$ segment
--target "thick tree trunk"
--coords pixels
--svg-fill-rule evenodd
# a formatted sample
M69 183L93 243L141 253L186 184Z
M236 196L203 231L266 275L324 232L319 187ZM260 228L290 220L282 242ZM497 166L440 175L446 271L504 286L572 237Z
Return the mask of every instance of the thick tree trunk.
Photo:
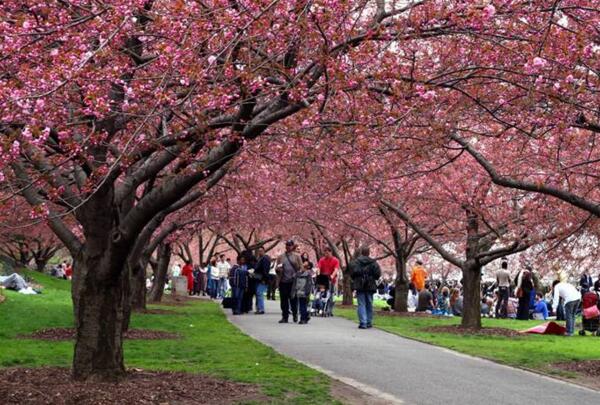
M49 260L50 259L37 259L35 260L36 266L36 271L40 272L44 272L46 266Z
M396 272L395 292L394 303L394 311L399 312L407 312L408 308L407 304L409 287L408 278L406 272L406 260L402 254L396 256L395 262Z
M342 304L345 305L352 305L353 303L353 298L352 283L350 275L350 272L347 265L347 269L344 273L343 282L343 297Z
M464 291L463 304L463 312L461 326L464 327L480 329L481 327L481 300L480 296L481 274L481 267L477 265L471 265L467 264L462 270L463 276L463 287Z
M123 324L125 319L124 308L128 300L129 278L124 268L125 262L127 256L126 252L103 251L91 250L89 244L75 264L72 292L76 325L76 340L73 364L73 377L77 380L116 381L125 376L122 344Z
M149 293L149 302L160 302L162 298L166 281L169 263L171 255L171 248L169 244L160 244L158 250L158 262L154 271L154 280Z

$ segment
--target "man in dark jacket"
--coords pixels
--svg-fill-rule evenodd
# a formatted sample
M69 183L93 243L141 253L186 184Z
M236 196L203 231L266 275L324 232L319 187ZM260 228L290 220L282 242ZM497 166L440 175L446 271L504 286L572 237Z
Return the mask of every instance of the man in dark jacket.
M266 255L264 247L260 247L258 250L258 259L255 268L253 276L256 282L256 314L264 314L265 309L264 300L264 295L267 290L267 285L268 279L271 263L270 257Z
M589 274L588 270L586 269L581 275L579 284L580 286L580 290L582 294L586 293L590 291L593 285L592 277Z
M350 264L352 284L352 289L356 291L358 306L357 310L359 321L359 329L366 329L372 327L373 309L373 296L377 289L377 281L381 276L381 269L375 260L369 257L370 253L370 249L366 246L362 246L359 250L359 256L354 260Z

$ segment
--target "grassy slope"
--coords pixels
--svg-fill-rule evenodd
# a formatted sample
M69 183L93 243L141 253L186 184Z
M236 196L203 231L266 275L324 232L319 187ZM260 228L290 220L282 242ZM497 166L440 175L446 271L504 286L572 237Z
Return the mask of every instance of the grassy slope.
M125 341L126 367L207 373L236 381L260 384L265 394L269 395L275 403L307 404L314 403L314 398L320 398L322 403L334 403L329 394L329 378L315 371L279 354L245 335L227 321L217 304L206 301L199 301L183 307L162 307L166 309L177 311L178 315L135 315L131 327L170 331L181 334L182 339L155 341ZM26 334L42 328L73 326L72 307L70 297L70 282L55 279L35 273L28 273L44 286L44 294L37 296L26 296L7 291L7 301L0 306L0 367L19 366L31 367L44 365L69 366L72 358L73 342L48 342L15 338L20 334Z
M467 336L445 333L433 333L422 330L431 326L460 324L460 318L425 318L382 316L375 316L374 325L379 328L389 332L452 349L468 354L486 358L510 365L535 369L542 372L569 375L549 367L550 363L565 361L588 359L600 359L600 338L593 336L565 338L561 336L529 335L515 338L484 336ZM491 319L483 318L483 327L498 327L519 330L524 330L542 323L538 321L524 321ZM356 310L346 309L337 309L336 314L353 320L357 319Z

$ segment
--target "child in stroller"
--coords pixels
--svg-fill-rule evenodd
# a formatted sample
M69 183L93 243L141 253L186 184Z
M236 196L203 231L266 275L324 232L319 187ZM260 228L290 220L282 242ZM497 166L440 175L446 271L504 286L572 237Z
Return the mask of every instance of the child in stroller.
M324 275L319 275L316 280L317 288L315 294L315 298L313 302L313 311L316 315L324 317L332 316L332 308L333 296L329 287L329 277Z
M582 329L578 332L582 336L586 335L586 331L591 332L597 336L600 336L600 303L596 292L588 292L583 295L582 302Z

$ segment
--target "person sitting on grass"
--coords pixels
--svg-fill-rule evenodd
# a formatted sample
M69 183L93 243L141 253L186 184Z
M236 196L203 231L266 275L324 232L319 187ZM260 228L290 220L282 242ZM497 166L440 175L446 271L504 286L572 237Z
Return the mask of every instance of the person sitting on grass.
M229 281L232 291L232 311L234 315L242 315L242 309L244 293L248 286L248 271L244 256L240 255L237 258L237 264L232 267L229 272Z
M437 302L437 309L436 313L440 315L450 315L449 308L449 300L450 292L448 288L449 287L444 286L440 291Z
M460 290L458 288L454 288L451 292L450 299L450 307L453 315L456 316L462 316L463 308L463 298L460 294Z
M547 304L543 298L543 294L541 292L537 292L536 294L536 298L533 315L533 319L538 320L546 320L548 317L548 308Z
M418 302L416 312L433 311L434 307L433 298L433 294L429 291L430 285L427 281L424 287L419 293L418 298Z

